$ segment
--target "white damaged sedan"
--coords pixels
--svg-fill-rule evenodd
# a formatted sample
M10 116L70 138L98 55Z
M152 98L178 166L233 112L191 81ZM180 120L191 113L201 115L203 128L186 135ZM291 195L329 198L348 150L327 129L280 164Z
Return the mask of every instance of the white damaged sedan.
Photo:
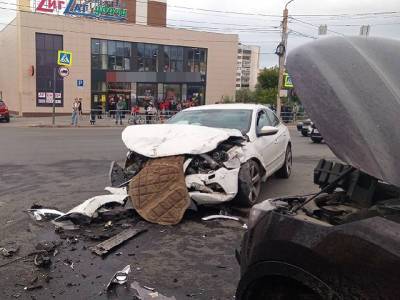
M147 125L135 125L127 127L122 134L122 139L129 151L121 182L128 181L139 173L147 161L158 158L173 156L184 156L183 168L186 186L192 201L199 205L218 204L233 200L238 204L244 206L251 206L256 203L260 192L261 183L274 173L283 178L289 178L292 166L292 152L289 131L269 108L261 105L249 104L216 104L189 108L178 113L165 124Z

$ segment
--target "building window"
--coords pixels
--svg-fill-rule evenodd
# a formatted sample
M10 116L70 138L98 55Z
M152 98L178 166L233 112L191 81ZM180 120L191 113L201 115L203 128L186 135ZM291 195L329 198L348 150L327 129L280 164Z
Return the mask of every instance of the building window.
M138 43L137 46L137 51L138 71L141 72L157 72L158 70L158 47L157 45L149 44Z
M184 57L183 52L183 47L171 46L164 46L164 72L183 72L183 63Z
M129 70L131 69L131 42L108 41L96 39L92 39L91 46L92 44L91 54L92 52L92 69L109 70L114 70L118 71Z
M57 67L57 54L58 50L63 50L63 36L50 34L36 33L35 37L36 41L36 106L52 106L54 100L56 105L56 106L63 107L63 79L58 76L57 75L55 83L53 77L54 71ZM55 95L53 92L55 86Z
M207 74L206 73L207 57L207 51L206 49L194 48L189 48L188 50L187 63L187 71L190 72L199 72L203 75Z
M203 85L193 84L188 84L187 89L187 97L188 107L193 106L204 105L205 100L204 95L204 90L205 90Z

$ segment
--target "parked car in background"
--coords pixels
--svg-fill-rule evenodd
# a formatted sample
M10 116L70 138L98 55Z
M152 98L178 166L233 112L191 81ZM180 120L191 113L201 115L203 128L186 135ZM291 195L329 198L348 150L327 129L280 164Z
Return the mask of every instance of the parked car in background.
M317 124L332 151L343 163L321 160L314 171L314 181L320 188L319 193L306 196L282 197L263 201L251 209L246 233L238 257L241 269L241 278L236 295L236 300L293 299L400 299L400 161L397 156L400 151L400 129L398 125L400 113L398 82L400 75L400 41L377 38L347 37L325 38L300 47L288 55L287 66L295 86L297 94L310 115Z
M274 112L265 106L252 104L216 104L189 108L180 112L163 124L129 126L124 131L122 135L123 140L129 151L128 157L123 172L125 181L133 178L142 170L146 162L152 159L171 156L182 156L184 160L184 173L187 190L192 201L198 205L206 205L219 204L233 200L239 205L252 207L258 200L262 182L275 173L283 178L287 178L291 175L292 165L292 152L290 136L288 129L277 117Z
M323 138L316 126L315 124L312 124L311 128L310 138L313 143L321 143L323 140Z
M311 119L307 119L302 122L301 131L302 136L307 137L309 137L312 130L312 123Z
M6 122L10 122L10 117L8 108L4 101L0 100L0 120L4 120Z

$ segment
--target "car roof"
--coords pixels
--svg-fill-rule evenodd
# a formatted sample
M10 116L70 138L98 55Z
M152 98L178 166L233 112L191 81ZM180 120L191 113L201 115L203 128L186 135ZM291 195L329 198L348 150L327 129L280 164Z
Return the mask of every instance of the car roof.
M228 110L238 109L247 110L251 110L264 109L268 107L260 104L235 103L230 103L228 104L215 104L198 106L185 109L184 111L206 110L213 110L217 109Z

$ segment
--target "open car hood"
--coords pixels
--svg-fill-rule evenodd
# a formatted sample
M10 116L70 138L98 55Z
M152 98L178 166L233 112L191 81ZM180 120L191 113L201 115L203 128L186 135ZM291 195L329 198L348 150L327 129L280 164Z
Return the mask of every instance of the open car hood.
M122 139L128 149L132 151L147 157L153 158L170 156L188 154L203 154L214 150L222 142L232 137L243 137L240 131L235 129L224 129L193 125L177 124L156 124L154 125L133 125L126 128L122 133Z
M288 71L292 77L296 93L304 105L307 112L320 131L326 142L338 158L370 175L393 185L400 186L400 41L378 38L348 37L334 37L323 39L307 44L296 49L289 54L287 62Z

